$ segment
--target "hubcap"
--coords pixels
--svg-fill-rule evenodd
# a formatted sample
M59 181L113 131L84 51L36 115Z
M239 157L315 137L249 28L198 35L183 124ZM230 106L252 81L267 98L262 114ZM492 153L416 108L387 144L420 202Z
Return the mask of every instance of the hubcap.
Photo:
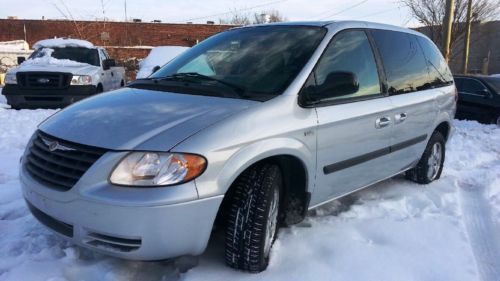
M428 170L427 175L430 180L434 180L437 176L441 167L442 157L442 147L441 143L437 142L432 146L432 150L428 160Z
M275 186L273 191L269 210L268 215L265 238L264 252L266 257L270 256L269 255L272 243L275 237L278 217L279 195L279 189Z

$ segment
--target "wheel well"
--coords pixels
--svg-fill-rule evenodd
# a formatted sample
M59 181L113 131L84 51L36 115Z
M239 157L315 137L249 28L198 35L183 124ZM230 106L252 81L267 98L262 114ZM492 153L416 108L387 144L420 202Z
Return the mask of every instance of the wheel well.
M96 88L97 90L101 89L99 90L103 91L103 85L100 83L99 82Z
M282 196L280 210L280 219L282 224L287 225L295 224L303 220L307 212L310 198L310 194L307 190L307 172L305 166L301 160L294 156L288 155L279 155L263 159L255 163L246 169L249 169L255 165L263 163L272 163L278 165L282 173L283 185ZM227 191L217 215L216 225L224 224L231 203L233 191L233 184Z
M443 122L439 124L435 130L436 131L440 132L447 142L449 134L450 130L450 124L447 122Z

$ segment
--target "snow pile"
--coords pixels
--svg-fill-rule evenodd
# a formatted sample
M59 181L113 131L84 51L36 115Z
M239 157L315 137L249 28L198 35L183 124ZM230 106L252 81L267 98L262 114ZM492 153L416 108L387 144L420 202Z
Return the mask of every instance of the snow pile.
M55 112L51 110L8 110L0 108L0 212L0 280L49 280L53 281L74 280L201 280L206 281L259 280L282 281L297 280L395 280L497 280L500 275L499 239L500 231L500 128L492 125L481 125L475 122L457 121L455 134L448 146L444 173L440 180L427 186L418 185L397 177L313 211L302 224L280 230L279 237L272 251L272 261L267 271L259 274L247 274L225 267L223 260L223 236L216 232L207 251L199 260L199 264L186 273L182 273L185 266L197 264L192 260L169 262L140 262L126 261L104 256L73 246L59 238L40 224L29 214L22 197L18 175L18 161L29 138L39 122Z
M76 39L58 38L54 38L56 39L47 39L36 42L32 47L36 50L40 48L53 48L57 47L61 48L68 47L77 47L90 48L94 48L94 45L90 42L84 40Z
M43 52L43 56L34 58L31 58L23 62L21 65L48 65L67 66L71 67L72 66L86 66L89 64L75 61L67 59L59 59L52 57L52 53L54 52L54 49L48 48L44 48L40 51Z
M157 47L151 50L149 54L145 59L140 62L140 68L137 74L136 78L138 79L145 78L152 74L153 69L158 66L160 67L164 65L188 49L188 47L172 46L163 46L161 47Z
M16 40L12 41L8 41L0 42L0 52L14 52L25 51L29 49L28 43L26 41L22 40Z

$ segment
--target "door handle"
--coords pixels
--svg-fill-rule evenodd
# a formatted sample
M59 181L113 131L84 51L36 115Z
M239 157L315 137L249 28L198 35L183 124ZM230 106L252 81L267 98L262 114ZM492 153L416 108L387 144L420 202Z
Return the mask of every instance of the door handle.
M383 128L389 126L391 122L391 118L387 116L379 118L375 122L375 127L378 129Z
M395 116L395 123L400 123L404 122L407 118L407 116L408 118L407 113L401 113L396 115Z

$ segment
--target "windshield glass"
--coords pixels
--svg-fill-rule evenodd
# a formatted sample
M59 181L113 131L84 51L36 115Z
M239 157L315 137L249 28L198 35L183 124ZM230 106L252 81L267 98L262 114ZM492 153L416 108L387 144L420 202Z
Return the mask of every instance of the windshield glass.
M282 93L293 80L306 63L326 33L326 29L319 27L293 26L263 26L259 27L243 28L227 31L214 36L197 45L150 76L150 79L159 79L167 77L185 77L189 75L190 82L197 80L219 87L223 84L227 87L231 86L235 89L241 90L241 97L258 100L267 100Z
M489 78L485 78L484 80L494 89L497 94L500 94L500 76L499 78L493 77Z
M82 63L85 63L96 66L100 66L100 63L98 54L97 49L92 49L80 47L66 47L62 48L54 47L49 48L44 48L38 49L29 57L31 59L44 57L48 53L54 58L62 60L65 59ZM52 51L47 52L48 49Z

